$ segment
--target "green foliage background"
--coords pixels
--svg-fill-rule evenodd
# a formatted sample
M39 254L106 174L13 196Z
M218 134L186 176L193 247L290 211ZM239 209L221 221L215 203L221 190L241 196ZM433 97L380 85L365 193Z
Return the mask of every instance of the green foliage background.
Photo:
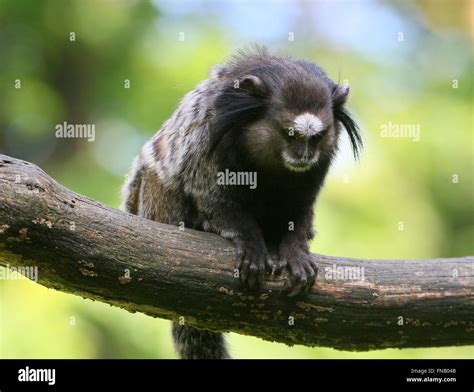
M72 190L116 207L119 203L119 189L130 163L145 140L151 136L171 114L182 96L207 75L210 66L225 61L234 49L256 42L266 44L271 50L319 62L335 80L348 81L352 92L350 106L361 123L366 146L359 164L352 161L346 142L317 205L316 218L318 233L311 250L331 255L371 258L425 258L473 255L473 62L473 2L468 0L384 1L188 1L167 1L53 0L27 1L1 0L0 5L0 152L40 164L53 177ZM23 280L0 281L0 358L174 358L169 331L169 322L127 312L99 303L60 293ZM229 340L234 356L245 358L474 358L473 347L386 350L363 353L342 352L326 348L288 347L230 333ZM64 122L96 124L96 141L54 138L54 125ZM381 125L390 123L420 125L420 140L381 137ZM124 80L130 80L130 89L124 88ZM17 80L21 81L21 88L14 88Z

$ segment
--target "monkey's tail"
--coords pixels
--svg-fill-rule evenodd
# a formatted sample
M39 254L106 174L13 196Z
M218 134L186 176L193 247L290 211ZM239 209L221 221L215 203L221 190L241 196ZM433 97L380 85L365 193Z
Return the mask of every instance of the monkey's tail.
M209 331L201 330L177 323L173 323L172 328L172 332L175 348L180 358L185 359L229 359L231 358L227 350L225 339L223 334Z

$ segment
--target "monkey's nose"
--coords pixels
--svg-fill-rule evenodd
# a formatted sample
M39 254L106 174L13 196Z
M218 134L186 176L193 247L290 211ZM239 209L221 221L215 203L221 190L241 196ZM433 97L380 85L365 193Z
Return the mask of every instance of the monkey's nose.
M307 155L305 154L295 154L295 159L301 162L303 162L307 161Z
M293 146L293 152L294 158L300 161L304 161L308 159L308 151L307 144L301 141L297 141L299 142Z
M299 160L300 161L306 161L308 160L308 156L307 149L305 148L301 149L297 149L294 151L294 155L295 159Z

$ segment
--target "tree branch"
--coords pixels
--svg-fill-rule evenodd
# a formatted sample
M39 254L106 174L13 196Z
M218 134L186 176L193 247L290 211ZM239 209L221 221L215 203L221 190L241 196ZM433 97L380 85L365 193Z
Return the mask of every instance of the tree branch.
M320 267L317 283L306 297L293 299L287 297L282 290L286 275L268 277L260 293L241 292L234 274L235 251L233 245L216 235L157 223L114 209L64 188L36 166L27 162L0 155L0 265L14 267L38 267L39 283L47 287L118 306L133 312L138 311L152 316L176 320L183 315L186 323L212 330L232 331L282 343L332 347L346 350L463 345L474 344L474 257L422 260L363 260L313 255ZM338 272L352 273L352 276L334 274L334 265L341 267Z

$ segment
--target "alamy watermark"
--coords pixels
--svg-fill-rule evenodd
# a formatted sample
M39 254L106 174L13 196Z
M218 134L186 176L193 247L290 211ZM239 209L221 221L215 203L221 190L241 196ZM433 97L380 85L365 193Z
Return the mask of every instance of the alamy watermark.
M420 140L420 124L400 124L390 122L380 125L380 136L383 138L403 138L412 139L412 141L417 142Z
M38 266L29 266L13 267L8 264L4 268L0 268L0 280L13 280L28 279L33 281L37 283L38 281Z
M86 139L90 142L94 142L95 138L95 124L70 124L65 121L62 123L60 123L55 126L55 136L58 138L82 138Z
M225 172L217 172L217 185L232 185L249 186L250 189L256 189L257 185L257 172L236 172L225 169Z
M45 382L49 385L55 385L55 369L37 369L27 366L23 369L19 369L18 374L18 382Z
M329 267L325 267L325 279L327 280L358 281L365 281L365 274L364 267L348 266L338 266L335 264Z

